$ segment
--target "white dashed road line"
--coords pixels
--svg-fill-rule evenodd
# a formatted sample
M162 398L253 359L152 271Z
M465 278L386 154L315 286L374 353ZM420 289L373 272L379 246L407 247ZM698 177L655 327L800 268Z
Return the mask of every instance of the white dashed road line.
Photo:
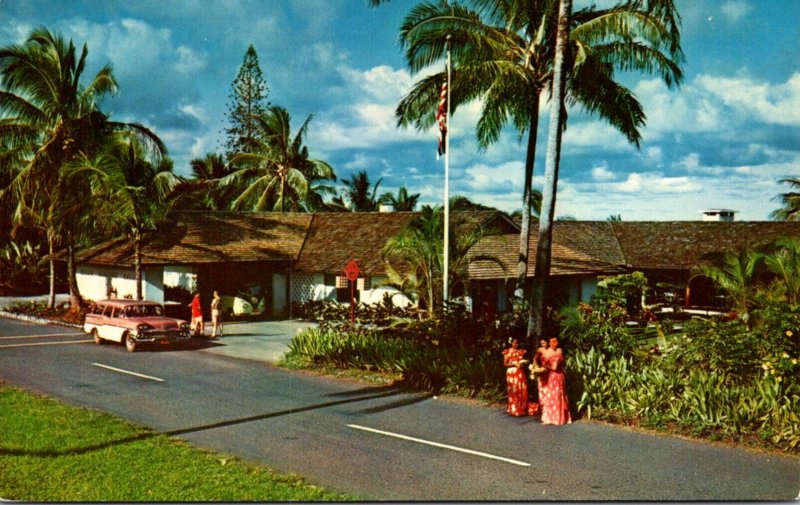
M348 424L347 427L374 433L392 437L423 444L465 453L501 461L515 465L529 467L529 463L481 452L440 443L417 438L391 432L384 431L353 424Z
M118 372L135 376L142 378L159 382L164 382L164 379L159 378L142 374L110 366L97 363L92 363L92 365L102 368Z
M77 341L70 341L48 342L27 343L19 344L6 344L0 345L0 349L9 348L23 347L40 346L61 345L70 344L77 344L90 343L94 340L79 340Z
M63 337L70 336L83 335L80 333L59 333L57 334L49 334L29 335L7 336L0 336L0 340L28 339L37 338L42 338Z

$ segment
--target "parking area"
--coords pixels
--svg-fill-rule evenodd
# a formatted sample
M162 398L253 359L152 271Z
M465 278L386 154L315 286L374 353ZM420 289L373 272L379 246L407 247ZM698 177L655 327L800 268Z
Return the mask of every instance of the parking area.
M206 341L195 349L199 351L243 359L273 363L279 362L287 351L292 337L304 329L317 326L313 322L294 320L285 320L281 321L238 321L224 322L224 336ZM87 339L79 332L62 327L46 325L28 335L4 334L0 331L0 346L33 346L90 343L92 339ZM18 302L45 301L47 296L35 297L0 297L0 309ZM205 334L210 336L212 327L210 321L205 321ZM67 296L59 294L56 303L61 303L67 301Z
M287 351L291 338L299 332L310 327L315 327L316 323L306 321L290 320L283 321L240 321L223 323L224 329L223 336L210 340L208 346L204 346L200 351L244 359L273 363L279 361ZM211 323L206 321L205 332L207 336L211 334Z

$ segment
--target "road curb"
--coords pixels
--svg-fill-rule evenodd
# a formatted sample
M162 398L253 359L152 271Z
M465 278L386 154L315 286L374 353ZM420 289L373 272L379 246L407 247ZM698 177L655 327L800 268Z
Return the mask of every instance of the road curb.
M40 317L21 314L0 310L0 317L4 317L19 320L41 324L50 324L63 326L80 329L83 327L77 324L54 320Z

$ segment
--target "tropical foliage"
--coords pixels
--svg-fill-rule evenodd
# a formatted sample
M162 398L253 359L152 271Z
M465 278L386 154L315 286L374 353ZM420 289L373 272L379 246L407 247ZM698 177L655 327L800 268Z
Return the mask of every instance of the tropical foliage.
M256 134L249 138L251 151L235 153L230 160L230 164L238 169L220 180L220 187L224 189L234 186L239 194L230 205L233 210L270 211L295 211L312 210L322 204L322 195L333 191L325 182L335 180L333 168L325 161L309 158L308 147L303 144L312 116L308 116L296 133L292 136L290 124L291 116L285 108L278 106L270 106L265 114L254 118Z
M380 203L378 192L382 179L380 179L373 184L369 178L369 174L365 171L360 171L355 173L351 174L349 178L340 180L344 187L342 188L339 196L335 198L333 203L341 208L355 212L366 212L377 211Z
M441 207L424 206L420 217L414 220L398 235L389 239L384 248L384 256L387 262L387 273L390 285L398 289L421 307L427 310L431 318L443 307L444 238L443 211ZM482 238L493 231L476 224L472 226L449 226L448 300L454 295L459 296L464 293L468 277L468 267L471 262L482 260L492 261L499 263L494 257L481 255L471 255L470 250Z
M500 2L478 0L462 3L422 1L409 12L401 29L401 42L406 49L406 58L411 69L416 72L444 59L447 46L452 49L453 68L450 89L451 109L455 113L459 106L481 97L483 105L476 132L480 145L485 147L497 140L504 127L510 122L521 136L528 132L523 197L523 212L520 236L520 258L517 282L520 289L527 275L528 239L530 227L531 192L540 100L543 92L551 87L555 57L557 8L560 2L527 0ZM669 86L682 80L679 18L671 1L624 1L607 9L599 9L594 5L573 14L568 27L571 37L564 54L566 69L566 102L577 104L607 120L637 146L645 117L640 105L632 93L614 80L614 70L633 71L660 76ZM445 74L441 72L420 80L398 106L397 115L401 124L424 129L433 125L435 106ZM566 121L557 121L555 125L564 125Z
M136 138L126 134L118 134L113 141L109 141L102 152L92 159L84 157L68 165L68 177L88 181L94 207L87 210L86 215L102 215L107 217L99 226L106 228L108 234L124 233L134 244L135 262L136 299L142 299L142 246L145 232L156 230L157 224L165 218L170 208L166 201L167 197L180 181L172 173L171 164L163 158L165 153L159 148L148 151Z
M789 192L781 194L776 197L782 202L782 207L772 212L771 217L776 220L795 221L800 220L800 178L794 177L788 177L780 180L779 182L789 186L790 190Z
M379 198L378 203L381 204L391 205L394 211L414 211L420 196L420 193L410 194L405 186L401 186L398 190L397 196L390 192L386 192Z
M82 181L65 178L65 165L81 156L90 156L101 149L110 134L124 130L146 142L162 145L151 131L136 123L121 123L112 121L98 108L102 98L118 91L110 66L104 66L87 83L84 79L88 49L85 44L79 55L73 43L41 27L33 30L25 43L0 48L0 116L2 124L0 145L4 146L3 167L14 174L11 183L0 194L0 198L6 207L12 207L16 225L40 228L45 235L51 257L59 245L67 245L69 263L73 264L74 246L86 229L86 222L75 218L84 200L74 196L81 195ZM70 287L74 302L81 302L72 268L70 272ZM50 308L55 304L54 282L55 267L51 259Z

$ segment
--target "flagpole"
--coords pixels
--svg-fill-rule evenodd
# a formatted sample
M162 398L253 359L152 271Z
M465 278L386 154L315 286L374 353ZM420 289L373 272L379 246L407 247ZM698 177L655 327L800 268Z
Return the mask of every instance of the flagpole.
M447 128L445 138L445 149L444 172L445 176L444 187L444 236L443 253L444 257L443 272L443 302L449 301L449 177L450 137L450 92L451 71L450 48L450 35L447 35L446 42L446 62L447 84L446 112L445 123Z

